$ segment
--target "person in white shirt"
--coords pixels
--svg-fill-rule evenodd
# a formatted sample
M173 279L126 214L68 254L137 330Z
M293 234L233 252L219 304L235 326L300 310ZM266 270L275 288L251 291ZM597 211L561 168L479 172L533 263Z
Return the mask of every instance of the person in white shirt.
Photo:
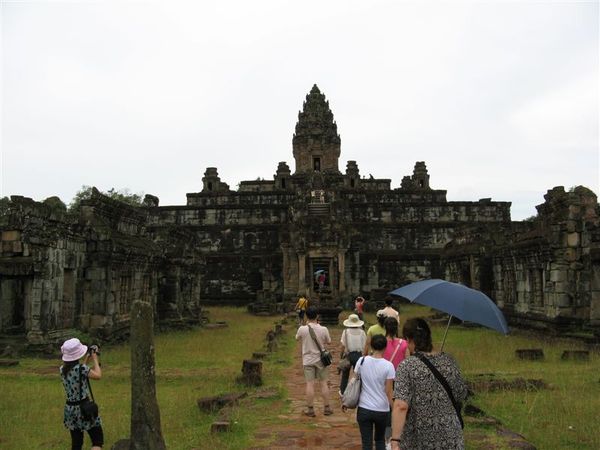
M357 314L350 314L348 318L342 324L346 327L341 336L342 351L345 357L350 363L347 368L342 369L340 384L340 395L343 394L347 386L351 368L353 368L358 360L361 356L366 342L366 335L362 327L364 323Z
M306 316L308 320L307 324L299 327L296 334L296 340L302 340L302 357L306 387L307 408L303 413L310 417L315 417L314 406L314 386L315 380L319 380L321 387L321 394L323 398L324 410L324 415L329 415L333 414L329 401L328 374L328 367L324 367L321 361L319 348L312 337L310 332L309 327L313 330L321 348L325 351L326 345L331 343L331 339L327 328L317 323L317 310L313 307L309 307L306 312Z
M374 440L376 450L385 450L385 432L388 421L389 412L393 402L392 394L393 390L393 381L395 377L395 372L393 364L382 357L388 342L384 335L374 335L371 340L372 355L360 358L355 367L355 373L360 374L362 385L357 412L357 420L360 430L363 450L372 450Z
M395 318L398 322L399 323L400 321L399 316L399 312L392 307L393 302L393 298L389 297L388 296L385 300L386 307L381 310L385 315L387 317L391 317Z

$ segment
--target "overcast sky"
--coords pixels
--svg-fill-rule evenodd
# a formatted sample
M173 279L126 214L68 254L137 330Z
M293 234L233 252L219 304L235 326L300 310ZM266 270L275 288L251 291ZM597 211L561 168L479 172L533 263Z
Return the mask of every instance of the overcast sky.
M217 1L205 2L2 2L2 146L0 195L24 195L39 200L58 194L67 204L82 185L95 185L100 189L125 188L158 196L162 205L185 204L185 193L201 191L205 167L217 166L221 179L235 189L241 180L272 179L279 161L286 161L293 172L292 135L304 98L315 82L329 100L342 140L340 168L344 172L348 160L357 160L361 175L392 179L392 188L399 187L402 177L412 173L415 161L426 161L432 188L448 190L448 200L475 200L486 197L511 202L514 221L533 215L548 188L583 184L599 194L599 2L489 1L442 2L356 1Z

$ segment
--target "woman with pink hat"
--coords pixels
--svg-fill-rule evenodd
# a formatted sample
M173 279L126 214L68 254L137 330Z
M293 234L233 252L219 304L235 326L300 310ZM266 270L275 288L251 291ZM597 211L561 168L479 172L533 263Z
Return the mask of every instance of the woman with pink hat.
M73 338L64 342L61 347L62 359L64 363L60 368L61 376L66 395L66 403L64 409L64 426L71 431L71 450L82 450L84 438L83 431L87 431L92 442L92 450L98 450L102 448L103 442L103 432L100 416L90 419L85 419L82 415L80 405L82 401L90 397L91 388L88 379L100 380L102 374L98 358L98 346L90 346L89 351L87 346L82 344L79 339ZM93 368L88 367L87 362L90 354L94 364Z

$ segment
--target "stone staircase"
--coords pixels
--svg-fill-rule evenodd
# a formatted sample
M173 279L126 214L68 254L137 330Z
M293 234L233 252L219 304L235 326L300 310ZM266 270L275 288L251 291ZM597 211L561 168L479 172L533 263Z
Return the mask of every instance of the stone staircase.
M311 216L326 216L330 215L330 204L328 203L309 203L308 206L308 214Z

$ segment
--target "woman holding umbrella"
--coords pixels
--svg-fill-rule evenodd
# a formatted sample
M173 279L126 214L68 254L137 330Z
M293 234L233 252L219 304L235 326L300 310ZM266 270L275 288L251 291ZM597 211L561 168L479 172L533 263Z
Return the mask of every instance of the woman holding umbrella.
M452 357L445 353L434 353L430 328L424 319L409 319L403 327L403 336L408 342L410 356L399 365L395 377L392 414L392 449L398 450L423 449L465 449L459 403L467 398L467 386L461 375L459 367Z

